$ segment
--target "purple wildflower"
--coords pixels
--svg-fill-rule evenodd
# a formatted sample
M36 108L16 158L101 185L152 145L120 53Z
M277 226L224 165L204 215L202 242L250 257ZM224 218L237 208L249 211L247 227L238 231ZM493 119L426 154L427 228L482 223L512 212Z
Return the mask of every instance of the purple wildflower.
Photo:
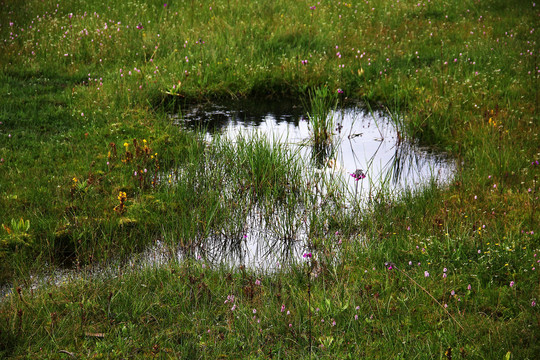
M362 169L357 169L355 172L350 174L356 181L358 181L365 178L366 176Z

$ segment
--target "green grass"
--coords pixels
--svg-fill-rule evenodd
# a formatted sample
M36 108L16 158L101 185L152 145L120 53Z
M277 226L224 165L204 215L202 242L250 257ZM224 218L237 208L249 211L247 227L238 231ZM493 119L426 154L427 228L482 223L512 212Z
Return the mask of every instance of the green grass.
M307 107L309 108L308 114L308 118L311 134L312 132L312 141L315 148L331 144L333 139L334 123L332 111L336 110L338 103L338 96L337 91L332 91L327 88L329 87L314 88L308 92L309 103Z
M539 94L537 29L538 7L527 1L458 2L372 1L367 2L241 1L137 1L118 3L95 1L4 1L0 1L0 248L0 283L13 289L0 304L0 356L12 358L94 358L295 358L414 358L533 359L538 352L539 314L538 258ZM310 88L327 92L311 103L311 116L322 120L319 144L331 136L326 114L341 88L340 100L354 99L388 108L403 138L447 152L457 160L456 176L439 189L433 184L395 197L384 189L371 199L367 208L348 201L339 185L326 183L290 149L257 136L207 141L201 132L180 130L167 115L188 103L245 98L284 100L309 98ZM212 239L237 247L251 221L256 211L277 239L290 239L305 232L313 258L272 272L222 268L203 259L190 258L136 271L124 262L159 241L172 253L193 254L197 247ZM32 286L35 276L64 267L82 269L75 279ZM114 275L95 275L88 269L108 266L123 269Z

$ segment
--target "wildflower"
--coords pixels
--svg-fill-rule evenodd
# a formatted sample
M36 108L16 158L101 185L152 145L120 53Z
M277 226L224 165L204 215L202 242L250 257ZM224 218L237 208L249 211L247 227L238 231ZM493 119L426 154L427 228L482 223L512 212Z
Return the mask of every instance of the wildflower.
M445 273L444 272L442 277L444 278L447 278L447 274Z
M453 289L451 292L452 297L453 296L455 295L455 291Z
M350 174L356 181L358 181L365 178L366 176L362 169L357 169L355 172Z
M303 256L305 258L310 258L312 257L312 253L310 252L308 253L304 253Z
M257 310L255 309L253 309L253 314L256 314L257 312Z
M231 311L235 311L236 307L236 304L234 304L231 309Z
M429 277L429 275L430 275L428 271L425 271L424 274L425 277Z
M118 200L122 203L126 201L127 200L127 196L126 192L124 192L120 191L117 198L118 198Z
M357 320L358 320L358 316L359 315L355 314L354 319Z
M261 282L258 278L255 282L255 285L260 286L261 284Z
M515 284L514 280L513 282L512 280L509 285L511 287L513 287Z
M343 94L344 93L342 89L340 88L337 89L338 94Z
M469 292L472 288L471 284L469 284L467 288L468 291L469 289Z
M285 310L285 306L283 303L281 307L281 312L284 312Z
M533 300L532 299L531 306L531 307L535 307L536 306L536 302Z
M120 191L117 197L117 198L120 202L120 204L114 207L114 211L115 211L121 214L122 213L125 211L125 202L127 199L127 194L124 192Z

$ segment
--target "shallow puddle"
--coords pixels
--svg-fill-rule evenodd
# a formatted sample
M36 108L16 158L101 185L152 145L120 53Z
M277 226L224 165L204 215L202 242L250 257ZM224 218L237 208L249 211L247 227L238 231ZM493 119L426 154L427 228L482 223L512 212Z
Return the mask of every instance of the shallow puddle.
M452 178L453 164L446 156L408 142L399 135L393 121L381 111L369 112L358 106L351 106L334 111L330 115L333 120L333 138L331 143L322 148L313 146L308 118L299 106L285 102L240 102L226 105L211 104L186 107L182 114L172 116L174 123L186 129L207 129L208 141L219 134L233 142L240 136L247 137L254 135L265 136L270 140L286 143L288 148L302 156L308 172L322 174L326 184L331 182L344 185L349 202L360 202L365 206L383 190L387 198L397 197L405 189L418 189L432 181L442 184ZM252 209L246 221L247 225L242 238L231 239L221 236L211 236L197 252L198 256L212 264L240 265L259 270L271 270L281 266L284 261L300 261L304 253L309 251L308 236L309 224L298 215L283 220L278 209L274 219L270 222L257 221L258 214L256 209Z

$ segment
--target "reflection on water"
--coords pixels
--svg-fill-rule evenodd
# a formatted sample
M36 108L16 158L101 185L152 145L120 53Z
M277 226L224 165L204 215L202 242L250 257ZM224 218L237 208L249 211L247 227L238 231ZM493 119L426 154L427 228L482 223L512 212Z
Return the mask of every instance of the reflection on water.
M354 202L366 207L380 191L384 191L386 196L396 197L405 189L416 189L432 181L440 183L451 178L453 170L451 163L445 156L406 141L399 135L393 122L382 112L369 112L358 106L352 106L332 112L334 128L332 143L315 146L310 140L310 126L302 109L290 103L278 102L245 102L225 105L208 104L188 107L181 113L172 117L176 124L187 129L206 129L209 140L218 133L233 142L236 138L256 133L265 136L270 140L286 143L289 148L302 156L311 172L323 180L319 189L323 192L328 183L343 184L348 194L348 203ZM193 251L198 256L213 264L243 265L247 267L270 270L287 260L301 260L303 252L309 249L308 234L310 230L309 221L296 211L291 214L277 207L272 218L261 221L256 209L250 209L241 229L232 234L215 234L210 236ZM177 253L178 259L185 255L182 251Z
M453 168L448 158L443 154L438 154L427 148L421 148L402 139L390 118L382 112L369 112L358 106L341 109L332 113L335 129L332 143L315 146L311 144L309 124L301 108L288 103L278 102L245 102L232 104L228 107L212 104L189 107L182 113L174 117L175 123L187 129L207 128L209 137L217 133L224 135L232 141L241 134L246 135L256 132L266 135L270 139L286 142L292 147L297 146L305 159L310 159L315 170L332 170L343 175L342 180L347 181L352 189L357 188L355 179L349 175L360 169L366 174L366 178L359 182L360 197L367 198L382 187L396 194L406 188L416 188L432 180L443 182L451 176Z

